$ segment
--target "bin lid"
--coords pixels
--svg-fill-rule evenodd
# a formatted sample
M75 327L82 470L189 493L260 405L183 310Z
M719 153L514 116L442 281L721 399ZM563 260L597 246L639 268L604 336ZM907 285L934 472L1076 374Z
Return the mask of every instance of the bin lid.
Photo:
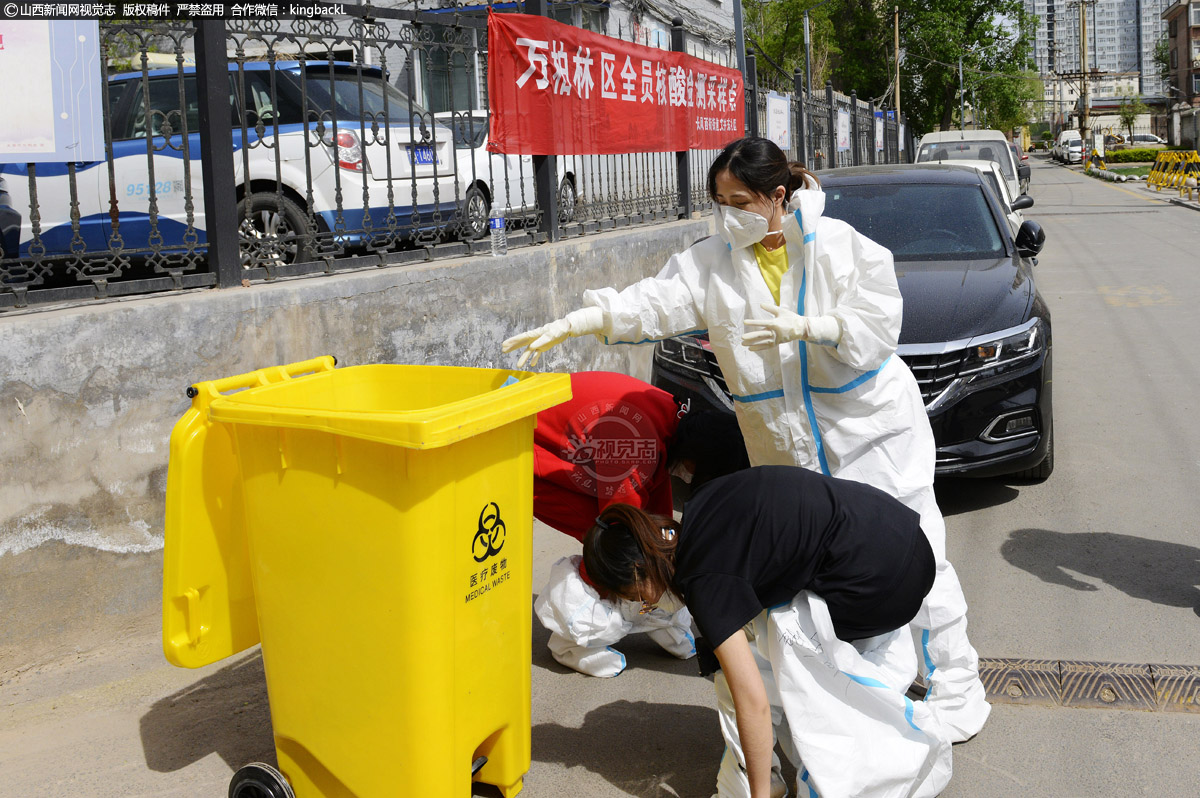
M263 386L307 372L333 370L335 362L331 356L198 384L187 389L193 404L176 424L171 434L166 499L163 586L163 645L167 660L178 666L196 668L224 659L260 642L242 499L242 481L230 426L211 420L208 408L226 392Z
M416 449L443 446L527 417L571 398L570 375L452 367L383 365L335 369L336 361L329 356L194 385L188 392L193 404L172 429L167 483L163 583L163 642L166 658L177 666L197 668L231 656L260 642L242 497L242 481L231 424L238 423L321 430Z
M445 366L364 365L319 372L298 378L283 380L214 400L208 411L213 421L316 430L414 449L428 449L448 445L531 415L571 399L570 375Z

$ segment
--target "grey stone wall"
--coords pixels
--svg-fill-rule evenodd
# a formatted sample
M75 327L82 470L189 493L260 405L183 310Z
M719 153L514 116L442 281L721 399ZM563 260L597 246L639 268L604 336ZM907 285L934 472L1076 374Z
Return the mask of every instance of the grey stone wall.
M503 338L558 317L577 307L585 288L629 283L656 272L671 255L709 232L708 220L640 228L514 251L504 258L479 257L433 264L291 280L231 290L206 290L77 307L3 314L0 318L0 529L0 673L73 650L84 650L133 628L142 628L160 614L164 499L170 431L189 404L184 392L188 384L333 353L341 366L374 363L408 363L515 368L515 357L500 354ZM540 368L549 371L605 369L648 377L648 347L606 346L591 339L570 341L545 355Z

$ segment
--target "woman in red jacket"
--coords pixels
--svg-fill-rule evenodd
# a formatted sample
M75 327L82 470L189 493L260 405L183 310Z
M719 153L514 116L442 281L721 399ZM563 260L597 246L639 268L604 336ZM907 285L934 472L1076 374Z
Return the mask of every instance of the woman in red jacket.
M685 412L670 394L633 377L609 372L581 372L572 375L572 400L539 413L535 439L534 514L540 521L581 541L601 511L613 504L627 504L652 513L670 516L673 509L670 473L706 480L714 469L722 473L748 466L740 433L733 415L701 411L680 422ZM551 633L549 648L558 663L592 676L617 676L625 667L625 657L611 646L629 633L644 631L672 655L686 659L696 654L689 612L682 606L641 613L641 605L609 596L589 580L579 555L560 559L552 568L550 579L535 603L536 616Z

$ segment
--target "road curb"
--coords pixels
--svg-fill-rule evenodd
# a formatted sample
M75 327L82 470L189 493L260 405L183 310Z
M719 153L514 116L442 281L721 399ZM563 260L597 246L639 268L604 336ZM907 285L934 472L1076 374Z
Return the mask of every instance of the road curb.
M1187 208L1196 211L1200 211L1200 203L1192 202L1178 198L1167 198L1167 201L1174 205Z

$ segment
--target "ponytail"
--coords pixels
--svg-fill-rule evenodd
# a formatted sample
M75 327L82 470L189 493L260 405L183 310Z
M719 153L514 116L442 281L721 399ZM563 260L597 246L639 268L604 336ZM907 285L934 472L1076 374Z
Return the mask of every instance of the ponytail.
M661 588L674 590L674 557L678 525L672 518L650 514L629 505L614 504L602 511L595 524L585 537L583 543L583 562L588 575L596 584L619 595L639 582L647 582Z
M790 161L788 165L791 177L787 189L789 198L796 190L809 189L820 189L820 182L814 173L805 168L802 164L796 161Z

